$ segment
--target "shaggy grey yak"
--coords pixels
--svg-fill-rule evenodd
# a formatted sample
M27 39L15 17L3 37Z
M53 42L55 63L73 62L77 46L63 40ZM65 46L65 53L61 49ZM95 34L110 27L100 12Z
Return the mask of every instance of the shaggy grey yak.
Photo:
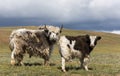
M47 65L49 61L51 53L53 49L54 44L59 40L59 37L62 30L62 25L60 28L58 27L53 26L49 25L45 26L47 25L42 25L44 26L40 26L39 29L35 30L25 29L18 29L13 31L10 36L9 41L10 39L9 46L11 50L11 64L13 65L17 64L20 65L24 65L22 61L25 53L28 53L29 55L29 57L34 56L38 56L44 59L44 65Z

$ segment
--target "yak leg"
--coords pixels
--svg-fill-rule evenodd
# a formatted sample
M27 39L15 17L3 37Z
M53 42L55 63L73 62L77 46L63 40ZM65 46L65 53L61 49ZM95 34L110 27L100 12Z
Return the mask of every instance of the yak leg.
M23 54L19 54L17 55L16 56L17 64L20 65L24 65L23 61L22 63L23 58Z
M12 50L11 57L11 65L16 65L16 63L19 65L24 65L22 61L23 59L23 55L19 54L17 54L13 51Z
M84 57L80 58L80 64L81 64L80 68L83 69L84 67L83 62L84 64L84 58L82 58Z
M45 48L45 52L43 57L44 61L44 65L49 65L49 61L51 53L51 49L50 51L48 47L46 50Z
M15 54L14 49L11 54L11 65L15 65L16 63L15 58Z
M44 65L49 65L49 55L46 55L43 57L44 61Z
M62 64L61 68L62 66L62 71L65 72L66 72L65 67L65 60L62 56Z
M11 63L12 65L13 61L15 61L14 66L16 64L20 65L24 65L22 61L23 59L23 54L24 54L23 50L22 50L18 48L14 49L11 55L12 60L11 58Z
M80 60L81 62L81 68L84 68L87 72L89 69L88 68L88 64L90 60L89 61L89 56L87 56L85 57Z
M88 68L89 58L87 56L85 59L84 57L84 61L83 65L86 71L90 70Z
M88 63L90 62L89 55L88 55L84 58L83 63L84 68L87 72L89 70L88 67Z
M49 60L44 59L44 65L49 65Z

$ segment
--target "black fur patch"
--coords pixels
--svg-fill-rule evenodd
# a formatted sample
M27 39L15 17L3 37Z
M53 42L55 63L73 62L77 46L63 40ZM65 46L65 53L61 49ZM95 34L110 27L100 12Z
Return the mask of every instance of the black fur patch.
M70 42L71 45L72 43L72 41L76 40L76 37L72 36L66 36L66 37Z
M67 45L67 46L70 50L70 45L68 44Z
M76 50L80 51L84 54L89 54L92 49L90 47L90 36L88 35L83 35L79 36L66 36L66 37L70 42L69 46L67 45L69 48L71 43L72 45L72 41L75 41L74 48Z

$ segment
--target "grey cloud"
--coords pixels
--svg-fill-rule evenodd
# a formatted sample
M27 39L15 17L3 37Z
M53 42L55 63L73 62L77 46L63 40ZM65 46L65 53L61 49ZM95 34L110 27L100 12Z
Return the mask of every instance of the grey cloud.
M0 18L13 18L11 19L19 18L21 18L17 20L24 20L21 22L27 23L27 22L31 23L31 22L35 23L35 22L39 24L39 20L42 23L56 23L75 24L83 24L87 26L88 24L92 26L96 24L98 24L95 26L102 26L102 24L108 24L105 22L108 22L112 20L119 20L120 18L120 0L0 0ZM96 23L97 22L99 23Z

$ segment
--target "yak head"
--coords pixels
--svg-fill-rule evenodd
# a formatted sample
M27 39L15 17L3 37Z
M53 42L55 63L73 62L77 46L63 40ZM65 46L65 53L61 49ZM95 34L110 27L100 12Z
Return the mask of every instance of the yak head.
M50 25L42 25L44 26L39 26L39 29L42 30L46 33L46 35L49 39L49 40L53 41L57 41L59 39L60 35L60 34L62 31L63 25L60 27L58 27Z

